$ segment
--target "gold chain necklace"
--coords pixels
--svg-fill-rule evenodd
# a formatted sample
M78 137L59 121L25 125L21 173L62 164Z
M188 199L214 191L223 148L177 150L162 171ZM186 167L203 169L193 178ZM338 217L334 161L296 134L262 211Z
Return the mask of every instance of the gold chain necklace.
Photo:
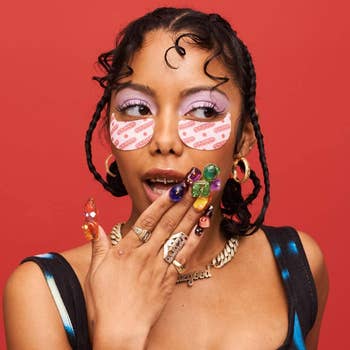
M217 269L221 268L231 261L235 255L238 249L239 244L239 240L236 238L230 238L226 243L222 251L215 257L211 261L207 266L205 270L196 271L189 273L183 274L179 274L176 283L177 284L186 282L189 287L191 287L195 281L205 279L212 277L210 269L212 267ZM113 246L117 245L120 241L122 239L121 228L122 223L117 223L112 229L110 236L111 242Z

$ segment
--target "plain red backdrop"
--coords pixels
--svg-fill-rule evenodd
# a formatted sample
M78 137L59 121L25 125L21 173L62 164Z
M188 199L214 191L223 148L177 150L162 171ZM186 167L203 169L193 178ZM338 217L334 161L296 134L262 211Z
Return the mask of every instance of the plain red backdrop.
M271 202L265 222L272 225L292 225L312 235L322 247L328 264L331 286L330 294L321 334L320 349L350 349L347 322L350 310L347 295L349 291L347 256L350 242L347 225L349 192L347 175L349 171L348 152L349 148L348 89L350 61L348 15L350 7L346 1L283 1L279 0L261 1L186 1L67 1L33 0L3 4L0 16L1 64L1 138L1 271L0 288L2 289L9 274L25 256L54 250L59 251L85 243L80 227L82 219L82 206L88 196L94 195L101 210L101 222L108 229L116 222L126 218L130 205L127 198L116 199L104 191L88 171L84 156L83 141L87 126L101 92L90 77L98 72L95 64L98 54L112 47L116 33L129 21L158 6L189 6L201 10L220 13L229 20L249 47L255 60L258 80L257 101L271 176ZM103 161L109 151L95 142L95 162L103 173ZM257 171L259 165L254 154L251 161ZM4 336L1 331L0 347L5 348Z

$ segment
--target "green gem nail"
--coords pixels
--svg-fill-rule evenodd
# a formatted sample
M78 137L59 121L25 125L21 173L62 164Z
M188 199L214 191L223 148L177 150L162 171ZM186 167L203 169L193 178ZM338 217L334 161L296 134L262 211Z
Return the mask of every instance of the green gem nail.
M215 179L219 174L220 172L220 168L214 164L208 164L204 169L203 171L203 175L206 180L211 181Z
M210 193L210 186L209 182L203 179L195 182L192 187L192 197L208 197Z

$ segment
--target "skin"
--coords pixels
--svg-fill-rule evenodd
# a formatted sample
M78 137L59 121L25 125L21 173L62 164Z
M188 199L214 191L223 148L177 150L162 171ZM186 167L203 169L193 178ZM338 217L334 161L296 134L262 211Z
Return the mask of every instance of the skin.
M233 157L248 156L249 148L256 143L252 126L247 124L241 141L239 154L232 156L238 119L240 115L242 98L232 79L220 87L229 100L228 110L231 114L232 130L230 138L223 147L214 151L201 151L189 148L182 143L177 133L177 120L182 100L181 95L184 89L200 86L212 86L216 83L206 76L201 68L209 53L183 44L188 53L183 59L171 54L169 59L178 69L171 69L164 63L164 52L172 43L172 35L159 30L147 35L143 48L135 54L130 64L133 68L132 82L150 87L156 93L152 100L158 107L152 114L156 121L153 139L145 147L132 151L121 151L111 147L133 204L130 218L123 227L123 239L118 247L111 248L108 238L101 227L98 240L62 253L73 267L83 287L88 310L89 325L94 349L208 349L275 349L283 343L288 330L287 301L274 258L264 233L260 230L253 235L240 240L240 247L233 261L220 270L212 270L213 278L198 282L190 289L184 284L175 286L177 273L174 267L165 263L162 257L162 244L172 232L183 231L189 234L188 242L176 259L185 264L188 271L201 269L224 247L224 240L219 232L220 215L217 204L222 193L215 193L212 201L216 209L209 228L201 238L190 232L200 216L192 207L193 200L189 193L177 204L170 202L166 193L151 204L143 189L142 176L151 168L172 168L185 174L193 165L203 170L204 165L213 162L221 168L220 178L224 182L230 175ZM18 267L9 279L4 293L4 310L8 349L70 349L55 305L40 270L34 263L27 263ZM306 340L308 350L317 349L318 336L328 291L328 276L321 250L311 237L299 231L317 287L319 310L316 322ZM142 245L130 228L134 224L153 231L150 241ZM208 69L213 75L233 77L219 61L213 61ZM111 100L111 112L119 113L113 104L114 94ZM199 117L194 114L180 117Z

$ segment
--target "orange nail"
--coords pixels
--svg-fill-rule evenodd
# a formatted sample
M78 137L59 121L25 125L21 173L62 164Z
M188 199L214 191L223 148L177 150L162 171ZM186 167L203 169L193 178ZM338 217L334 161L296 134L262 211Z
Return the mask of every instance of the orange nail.
M98 237L98 224L97 220L98 216L98 213L94 199L92 197L88 199L88 200L84 207L84 222L82 226L83 233L85 234L86 239L90 241L90 240L95 239Z

